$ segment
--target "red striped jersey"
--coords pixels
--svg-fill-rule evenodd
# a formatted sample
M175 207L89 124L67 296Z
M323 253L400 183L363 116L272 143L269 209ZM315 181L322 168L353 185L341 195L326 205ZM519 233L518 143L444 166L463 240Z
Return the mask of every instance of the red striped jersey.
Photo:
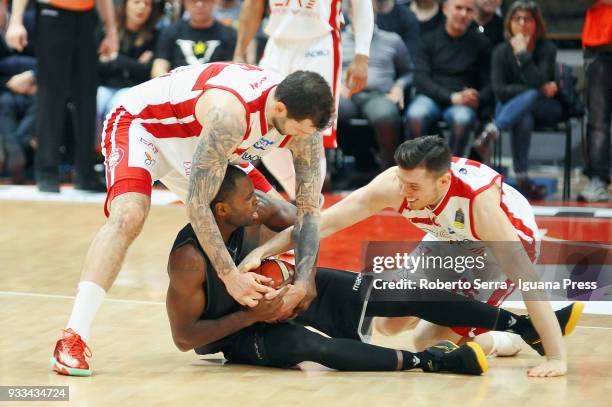
M539 234L532 208L527 200L517 191L509 185L504 183L501 175L489 167L481 163L463 158L454 157L451 164L451 184L449 189L438 205L433 209L410 210L405 198L398 212L423 231L432 235L440 240L451 241L476 241L481 240L474 229L473 216L473 203L476 196L494 184L501 185L501 199L500 204L502 209L512 224L532 260L536 257L536 243L539 239Z
M132 117L134 122L139 124L154 137L162 153L170 157L180 152L193 155L203 126L195 119L195 106L198 99L206 90L214 88L229 91L239 99L245 110L247 127L241 143L228 159L231 164L244 164L258 159L274 148L284 146L290 137L282 135L273 127L268 129L265 106L269 93L281 81L273 74L255 66L243 64L219 63L212 63L177 68L169 73L153 79L132 88L122 97L121 104Z

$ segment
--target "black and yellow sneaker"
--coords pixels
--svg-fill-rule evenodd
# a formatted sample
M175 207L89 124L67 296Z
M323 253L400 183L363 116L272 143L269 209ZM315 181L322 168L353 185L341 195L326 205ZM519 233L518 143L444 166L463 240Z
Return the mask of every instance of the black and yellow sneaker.
M421 368L426 372L450 372L474 375L480 375L488 370L488 363L485 354L479 345L474 342L469 342L465 345L459 346L450 341L443 341L427 349L421 353L426 355L425 360L421 361Z
M555 311L555 314L559 323L563 336L569 335L575 328L582 314L584 307L584 303L576 302L568 306L559 310ZM521 335L522 339L541 355L544 356L545 352L539 335L533 325L525 333ZM528 314L525 318L529 319Z

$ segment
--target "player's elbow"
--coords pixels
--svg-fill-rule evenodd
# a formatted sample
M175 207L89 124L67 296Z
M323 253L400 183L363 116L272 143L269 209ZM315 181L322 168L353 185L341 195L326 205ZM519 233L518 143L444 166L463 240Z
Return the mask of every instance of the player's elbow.
M179 333L174 333L173 331L173 341L178 350L182 352L186 352L190 350L194 349L194 345L191 342L186 335Z

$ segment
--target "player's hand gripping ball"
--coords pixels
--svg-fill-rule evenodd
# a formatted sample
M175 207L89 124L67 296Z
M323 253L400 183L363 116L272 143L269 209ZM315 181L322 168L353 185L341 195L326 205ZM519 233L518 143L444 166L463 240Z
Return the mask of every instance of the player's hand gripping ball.
M261 262L261 264L259 268L252 270L254 272L272 279L272 281L266 284L275 289L277 289L293 282L294 280L295 270L293 265L282 260L276 259L266 259Z

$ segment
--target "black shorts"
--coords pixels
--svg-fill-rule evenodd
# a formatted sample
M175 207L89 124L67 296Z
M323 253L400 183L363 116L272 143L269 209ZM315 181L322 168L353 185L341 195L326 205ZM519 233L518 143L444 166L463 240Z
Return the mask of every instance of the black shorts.
M231 362L264 366L289 367L293 365L293 361L285 360L278 353L275 346L266 347L265 343L271 344L269 338L283 332L291 333L293 337L308 325L333 338L342 338L360 340L367 340L370 333L371 318L365 317L365 303L362 299L362 291L367 285L362 282L362 276L358 273L330 269L318 268L316 277L317 296L307 311L292 321L275 324L259 323L239 331L232 335L225 343L221 350L227 360Z

